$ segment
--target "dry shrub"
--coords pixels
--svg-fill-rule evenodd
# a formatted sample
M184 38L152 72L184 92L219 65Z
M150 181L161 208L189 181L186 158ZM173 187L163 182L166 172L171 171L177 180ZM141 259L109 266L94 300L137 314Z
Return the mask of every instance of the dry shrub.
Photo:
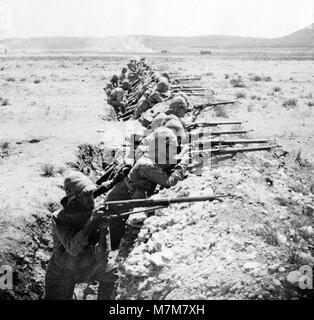
M266 82L271 82L272 80L273 79L269 76L265 77L262 79Z
M310 107L313 107L314 105L314 101L308 101L307 105Z
M295 107L297 104L298 100L294 98L289 98L291 99L288 99L283 102L283 106L286 107L293 107L291 106Z
M42 167L42 172L41 176L46 177L54 177L56 173L54 166L50 164L44 164Z
M9 105L9 101L10 100L6 99L1 98L0 101L1 106L8 106Z
M247 87L246 85L240 77L237 79L232 79L230 80L230 84L234 87L242 88L246 88Z
M34 84L38 84L41 83L41 80L37 79L35 81L34 79Z
M264 239L267 244L275 246L279 245L278 236L278 234L276 228L272 227L270 223L268 222L267 222L258 230L257 230L256 234L260 236Z
M277 86L276 85L273 89L273 92L281 92L281 87Z
M3 142L5 143L0 143L0 158L8 158L10 155L11 151L11 147L9 142Z
M10 77L5 80L8 82L15 82L15 78L14 77Z
M238 92L237 94L236 92L236 98L240 99L241 98L246 98L246 94L242 92Z
M255 82L259 81L262 81L262 77L258 75L255 75L249 79L252 81L257 81Z
M89 144L83 144L78 146L77 156L77 160L74 167L81 171L87 168L88 168L93 171L96 170L101 170L105 168L107 164L105 160L106 156L106 152L102 149L97 146Z

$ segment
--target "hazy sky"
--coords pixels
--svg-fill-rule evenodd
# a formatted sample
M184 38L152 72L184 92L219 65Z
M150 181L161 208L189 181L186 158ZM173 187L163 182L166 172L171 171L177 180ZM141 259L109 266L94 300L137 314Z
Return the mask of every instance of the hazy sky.
M302 28L314 22L314 0L0 0L0 38L15 37L56 36L95 36L100 37L112 35L142 34L161 35L195 35L218 34L265 37L269 38L283 36Z

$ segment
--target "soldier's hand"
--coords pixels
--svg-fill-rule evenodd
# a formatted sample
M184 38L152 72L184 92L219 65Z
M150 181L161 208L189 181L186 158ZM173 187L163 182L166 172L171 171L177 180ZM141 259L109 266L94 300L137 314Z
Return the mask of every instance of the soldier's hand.
M94 209L90 218L91 223L97 225L105 220L105 213L104 211L99 209L95 209L95 211Z

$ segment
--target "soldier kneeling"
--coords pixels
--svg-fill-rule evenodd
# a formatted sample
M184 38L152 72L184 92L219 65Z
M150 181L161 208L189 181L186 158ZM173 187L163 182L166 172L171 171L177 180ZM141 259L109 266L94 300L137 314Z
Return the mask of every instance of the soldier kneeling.
M94 198L93 193L95 186L85 175L79 172L75 172L68 176L64 182L64 188L66 193L66 197L62 199L63 209L53 215L52 219L53 247L53 254L49 262L46 272L45 282L46 300L72 300L76 283L82 283L96 280L100 282L98 290L98 299L105 300L110 299L113 290L116 277L112 272L114 267L108 265L106 242L100 240L100 227L103 223L104 213L94 209ZM95 272L97 268L100 272Z

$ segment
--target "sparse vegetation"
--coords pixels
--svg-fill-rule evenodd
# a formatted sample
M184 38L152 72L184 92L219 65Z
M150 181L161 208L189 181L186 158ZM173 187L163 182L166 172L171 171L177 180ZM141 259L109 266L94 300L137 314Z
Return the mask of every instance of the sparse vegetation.
M249 79L252 81L257 81L255 82L262 81L262 77L257 75L255 75Z
M0 143L0 158L8 158L10 156L11 150L11 146L9 142L3 142L5 143Z
M38 84L41 83L41 80L37 79L35 81L34 79L34 84Z
M9 100L4 98L0 97L0 104L1 106L5 106L9 105Z
M276 229L271 226L269 222L266 222L262 227L257 230L256 234L260 236L264 239L267 244L275 246L279 245L278 234Z
M237 94L236 92L236 96L235 94L236 98L240 99L241 98L246 98L246 94L243 92L238 92Z
M49 164L44 164L42 167L42 172L41 176L46 177L54 177L56 173L55 167L53 165Z
M289 98L291 99L288 99L283 102L283 106L286 107L295 107L297 104L298 100L294 98Z
M308 101L307 105L310 107L313 107L314 105L314 101Z
M241 78L240 76L239 78L235 79L231 79L230 82L230 84L234 87L240 88L244 88L248 87L246 85Z
M277 86L276 85L273 89L273 92L281 92L281 87Z
M258 82L260 81L271 82L272 80L273 79L269 76L264 77L266 76L264 76L254 75L250 77L250 81L254 81Z
M8 82L15 82L15 78L14 77L10 77L5 80Z

